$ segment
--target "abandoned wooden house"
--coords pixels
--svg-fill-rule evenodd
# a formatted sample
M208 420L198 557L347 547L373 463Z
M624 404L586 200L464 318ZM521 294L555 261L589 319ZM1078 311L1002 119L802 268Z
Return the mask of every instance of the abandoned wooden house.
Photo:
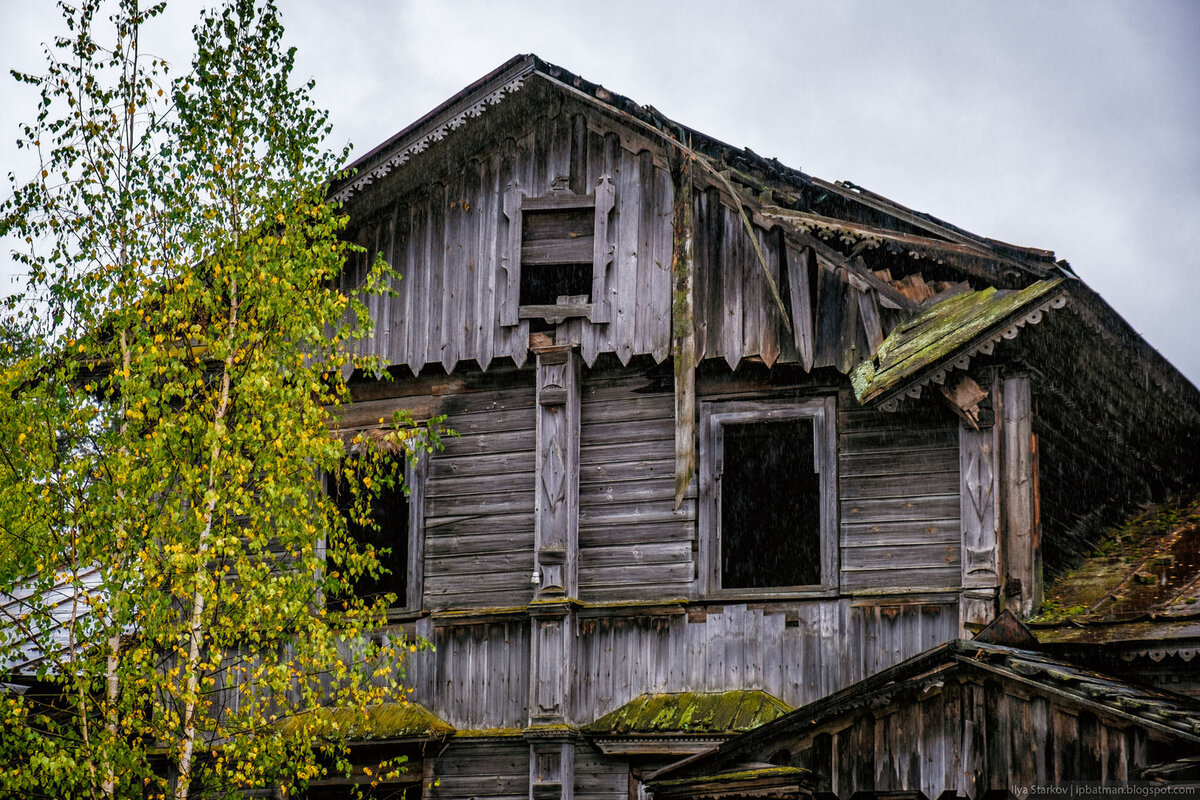
M533 56L519 55L364 156L332 191L350 215L350 236L368 250L343 276L353 290L377 253L403 274L393 296L369 301L376 328L361 349L387 359L392 380L355 376L355 402L339 421L344 431L367 429L402 407L420 418L443 413L460 436L410 470L411 496L396 496L383 513L392 574L379 588L399 595L388 632L425 636L437 646L407 663L413 704L372 713L361 748L409 753L412 775L389 788L430 797L613 800L637 797L643 777L682 760L758 727L797 739L789 711L817 702L828 727L788 752L808 760L780 768L820 771L822 762L806 755L840 724L871 747L886 725L858 726L882 684L859 681L908 678L919 656L951 671L957 693L980 691L989 669L1014 697L1029 692L1024 672L1060 668L994 645L978 662L959 644L1006 609L1027 618L1040 608L1044 583L1091 553L1106 523L1198 476L1200 394L1052 253L986 239L847 183L827 182L706 136ZM825 777L804 786L845 796L868 785ZM965 797L992 786L986 776L944 786ZM1077 725L1111 725L1104 713L1075 711ZM1021 725L1060 725L1036 714ZM1133 781L1142 759L1119 774Z

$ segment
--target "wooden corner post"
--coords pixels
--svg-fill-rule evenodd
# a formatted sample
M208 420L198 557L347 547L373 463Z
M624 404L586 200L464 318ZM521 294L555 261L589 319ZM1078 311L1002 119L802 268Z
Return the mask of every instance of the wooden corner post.
M1005 376L1002 382L1002 457L1001 490L1002 548L1004 555L1004 603L1022 618L1028 618L1037 612L1042 600L1042 561L1041 557L1038 482L1037 443L1033 428L1033 403L1030 377L1026 374Z

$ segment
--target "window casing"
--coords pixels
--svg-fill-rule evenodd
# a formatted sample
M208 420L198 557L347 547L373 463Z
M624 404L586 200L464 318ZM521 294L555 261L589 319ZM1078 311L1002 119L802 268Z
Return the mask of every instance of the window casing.
M397 457L396 469L403 469L404 486L409 490L407 495L401 487L384 489L374 502L373 513L379 529L367 529L348 522L348 533L360 543L373 545L377 551L386 548L391 552L379 555L379 562L391 573L374 579L363 575L355 584L355 593L369 599L376 594L392 593L396 595L389 608L389 615L397 615L420 610L422 604L424 539L423 506L425 460L421 457L415 467L402 457ZM343 511L342 488L332 476L326 476L326 489Z
M699 581L703 594L741 596L822 593L837 587L838 567L836 441L836 398L825 397L799 400L745 400L702 403L700 436Z
M591 193L575 194L568 189L566 178L558 177L550 193L539 196L527 196L515 182L505 191L504 212L507 222L507 236L501 242L504 282L500 290L499 322L505 326L516 325L523 319L558 323L565 319L582 317L593 323L609 322L609 306L605 291L608 269L613 257L613 248L608 243L609 218L613 210L615 193L611 177L602 175Z

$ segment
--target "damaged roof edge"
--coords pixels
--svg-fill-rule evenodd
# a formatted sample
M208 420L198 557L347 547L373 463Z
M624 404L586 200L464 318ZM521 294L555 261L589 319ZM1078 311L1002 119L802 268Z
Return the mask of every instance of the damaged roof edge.
M766 158L745 147L735 147L668 118L652 106L644 105L531 54L518 55L460 91L411 124L346 167L354 174L332 182L331 194L342 202L406 162L411 157L519 89L531 73L588 99L600 107L631 118L672 138L688 138L692 149L718 161L722 168L750 168L784 188L802 189L820 187L860 206L890 215L899 222L914 225L948 241L967 244L1024 271L1033 277L1045 277L1053 267L1053 252L1013 245L971 233L925 212L918 212L848 181L827 182L785 165L775 158Z
M951 296L896 327L870 358L860 363L851 375L855 396L864 405L876 402L886 410L893 410L903 396L918 397L927 383L943 383L947 373L955 369L967 369L971 358L979 353L990 354L998 340L1015 338L1024 326L1039 323L1046 312L1064 307L1068 296L1066 278L1053 278L1035 283L1019 291L1002 292L992 288Z

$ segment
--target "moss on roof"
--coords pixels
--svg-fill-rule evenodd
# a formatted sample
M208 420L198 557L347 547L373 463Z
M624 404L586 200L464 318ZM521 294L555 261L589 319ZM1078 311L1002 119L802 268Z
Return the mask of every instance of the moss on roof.
M1162 504L1146 510L1124 523L1108 530L1095 551L1084 563L1047 588L1041 614L1030 622L1044 626L1071 625L1074 634L1062 640L1080 640L1079 626L1094 623L1112 624L1151 618L1167 621L1200 615L1200 487L1196 487ZM1049 631L1038 630L1039 640L1048 641L1056 638Z
M865 403L957 355L961 349L1010 321L1013 316L1044 300L1062 281L1061 277L1037 282L1019 291L1005 291L992 288L955 295L939 302L907 321L896 326L871 358L860 363L850 376L856 396L861 403Z
M299 731L303 725L313 724L319 736L323 730L327 735L344 735L351 741L386 740L408 738L445 738L454 732L454 728L420 704L407 702L382 704L365 710L347 709L321 709L306 716L290 718L282 723L284 730L290 732Z
M586 733L597 735L622 735L683 733L704 734L748 731L787 713L793 709L762 690L737 690L717 693L695 692L644 694L581 729Z

